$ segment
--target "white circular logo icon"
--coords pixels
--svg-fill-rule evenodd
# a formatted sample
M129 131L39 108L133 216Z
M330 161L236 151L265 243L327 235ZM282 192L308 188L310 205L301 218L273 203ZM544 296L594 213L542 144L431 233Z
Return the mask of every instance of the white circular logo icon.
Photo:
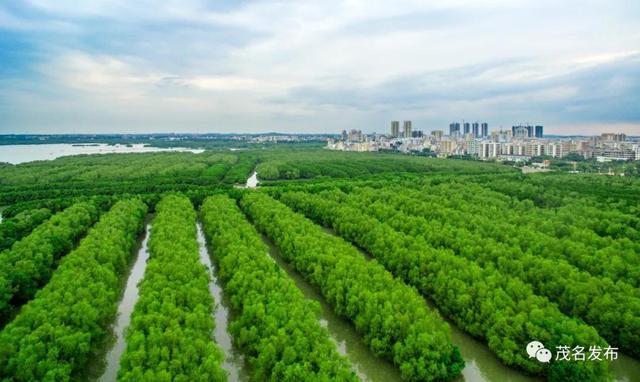
M530 358L536 358L540 362L545 363L549 363L552 357L551 351L545 348L543 343L536 341L532 341L527 345L526 350Z
M536 352L536 359L540 362L547 363L551 360L552 356L551 351L545 348L542 348Z
M537 341L532 341L527 345L526 350L529 356L529 358L535 358L536 354L539 350L544 349L544 345L541 342Z

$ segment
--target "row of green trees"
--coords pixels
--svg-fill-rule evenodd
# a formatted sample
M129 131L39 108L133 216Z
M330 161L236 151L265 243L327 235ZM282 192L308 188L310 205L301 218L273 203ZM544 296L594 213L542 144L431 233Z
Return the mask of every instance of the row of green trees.
M186 180L194 178L211 179L212 175L218 175L216 171L206 172L213 166L223 163L231 165L237 161L237 157L227 152L208 151L198 154L182 152L110 154L100 155L81 155L61 157L51 161L42 161L28 162L0 168L0 186L8 185L29 186L37 184L71 183L72 184L107 180L113 182L175 178Z
M358 250L341 239L326 233L318 226L266 195L254 192L246 194L241 201L242 208L252 218L255 225L275 242L286 259L312 284L318 286L321 292L339 315L349 318L354 324L357 331L363 335L363 340L376 355L387 358L400 368L402 379L412 381L448 380L459 374L465 365L458 348L451 344L449 325L435 312L428 309L424 301L414 289L393 278L390 273L376 262L366 260Z
M257 169L260 179L268 180L283 179L304 179L320 177L339 178L345 178L384 173L389 174L405 172L414 173L447 173L462 174L505 173L516 171L509 167L497 164L474 161L466 161L448 160L391 154L373 153L359 153L323 150L314 151L294 151L286 153L281 152L263 155Z
M223 182L227 184L244 184L246 180L252 171L255 167L258 159L257 155L251 152L246 153L242 153L238 155L238 161L224 174Z
M531 373L546 375L550 381L570 381L598 380L607 377L607 363L589 362L556 362L545 364L529 357L525 350L528 343L533 340L541 341L550 349L560 346L605 346L606 342L597 334L596 330L562 314L555 305L545 298L535 295L530 287L516 278L502 274L490 267L484 268L469 260L455 255L450 250L436 249L424 241L397 232L388 225L362 213L359 209L327 199L326 195L321 196L298 192L282 194L281 200L291 207L324 224L332 226L341 235L367 250L396 276L419 289L424 295L430 297L445 315L451 318L464 330L487 341L489 347L505 364L518 366Z
M550 207L559 207L578 196L592 198L596 200L618 203L621 210L638 212L638 203L640 199L640 183L636 177L616 177L592 175L562 174L548 173L550 174L533 174L512 179L503 179L499 177L474 180L494 190L522 199L528 199L541 206Z
M82 197L88 197L96 195L116 195L120 197L141 194L176 192L190 192L200 190L207 192L220 187L227 172L231 170L239 160L238 156L225 152L205 152L198 154L179 152L170 153L146 153L107 155L83 155L59 158L52 161L38 161L0 167L0 205L5 205L38 199L52 199Z
M424 198L441 197L441 203L456 208L474 209L474 212L488 212L494 207L502 210L501 220L529 226L547 234L560 238L584 240L584 232L590 235L586 244L599 248L613 241L627 239L628 243L638 242L640 238L640 218L635 214L624 211L618 208L620 203L594 199L590 197L575 196L566 198L561 206L554 208L547 208L535 206L529 199L520 200L474 183L461 181L456 179L446 183L424 187L418 187L416 191ZM578 237L572 237L574 230Z
M447 245L455 246L454 241L463 239L460 235L456 235L452 230L461 229L482 239L492 239L517 252L527 252L534 256L554 260L562 260L597 277L607 277L615 282L620 281L633 287L640 286L640 242L625 237L615 238L608 236L602 237L590 229L578 226L566 214L536 207L522 208L522 202L504 203L493 198L494 192L475 185L455 183L422 188L416 190L394 187L360 191L371 202L378 201L382 204L400 208L403 212L426 219L433 226L437 221L447 229L433 229L433 234L441 236L440 240L448 241ZM590 219L583 215L581 221Z
M51 211L45 208L24 211L10 218L2 220L0 224L0 251L10 248L13 244L31 232L32 230L43 222L51 217Z
M47 221L36 228L28 235L13 245L11 249L0 253L0 322L5 321L10 315L14 308L31 299L35 294L49 279L58 262L59 258L70 250L78 240L98 218L99 212L94 203L82 202L76 204L53 216Z
M229 328L236 344L248 357L254 381L353 381L357 379L344 358L339 355L326 330L321 327L316 316L318 306L305 298L285 272L280 269L268 255L268 249L253 226L246 220L233 199L223 195L207 198L200 209L205 233L212 250L212 255L218 267L218 274L225 287L225 293L230 296L231 305L236 313Z
M141 201L133 199L119 202L101 218L77 248L65 257L47 285L40 290L34 299L25 305L13 321L8 324L0 334L0 374L4 381L65 381L77 379L78 374L86 365L95 347L103 341L116 314L118 301L123 287L122 276L126 271L138 234L142 230L147 208Z
M561 310L570 316L579 317L596 328L603 337L612 343L635 355L639 355L640 337L640 300L637 296L638 290L621 282L615 283L607 278L598 278L577 269L560 258L547 257L521 251L521 249L469 231L447 222L410 215L417 210L405 206L406 199L392 191L376 190L361 190L342 200L342 204L347 203L355 209L374 217L399 231L417 238L423 239L425 243L433 247L449 248L456 254L485 267L494 268L503 274L516 277L530 285L537 294L544 296L557 303ZM454 218L458 220L473 219L464 215ZM382 202L374 202L378 197L383 198ZM412 211L409 214L402 211Z
M204 265L200 262L196 233L196 213L189 199L176 194L164 196L156 206L156 216L153 221L149 242L150 255L144 277L139 286L139 298L133 310L130 326L126 330L126 349L121 359L121 367L118 374L118 381L226 381L226 374L220 366L224 356L212 339L214 323L211 315L214 308L214 303L208 288L209 276Z

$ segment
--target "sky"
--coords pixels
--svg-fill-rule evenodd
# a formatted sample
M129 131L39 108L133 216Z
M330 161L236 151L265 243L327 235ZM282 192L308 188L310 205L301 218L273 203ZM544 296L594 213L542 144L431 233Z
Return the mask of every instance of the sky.
M615 131L640 136L640 1L553 0L339 1L123 0L9 0L0 2L0 133L144 133L155 132L200 133L265 132L336 133L344 129L360 129L365 132L388 132L390 120L412 120L414 130L447 130L451 121L488 121L490 130L525 123L545 125L545 134L596 134Z

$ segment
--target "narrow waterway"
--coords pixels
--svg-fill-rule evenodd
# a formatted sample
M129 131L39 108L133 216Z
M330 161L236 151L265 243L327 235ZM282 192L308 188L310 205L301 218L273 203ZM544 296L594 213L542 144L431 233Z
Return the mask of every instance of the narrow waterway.
M256 188L258 185L257 172L254 170L250 177L247 179L245 188Z
M123 296L118 306L118 313L116 322L113 331L117 341L107 354L105 371L99 379L102 382L107 382L116 381L117 374L120 366L120 358L126 347L125 336L125 329L129 326L131 319L131 315L139 296L138 284L142 280L149 256L148 247L149 236L151 228L151 224L147 223L145 229L143 240L139 250L134 264L128 277L127 282Z
M126 346L124 333L130 322L133 309L138 299L138 284L143 277L149 255L148 250L148 243L152 216L150 213L145 220L145 230L138 240L137 249L137 254L126 277L122 296L118 304L116 319L111 327L111 333L102 344L89 362L87 367L80 376L80 380L108 382L115 382L120 364L120 358Z
M451 321L443 317L444 320L448 322L451 329L451 340L453 344L459 347L466 364L461 376L456 381L479 382L491 382L495 381L516 382L527 382L540 381L543 379L527 376L518 370L504 365L486 345L460 329ZM354 245L365 258L369 260L375 259L367 252L358 246ZM340 236L332 228L322 226L323 231L334 236ZM425 298L425 302L429 309L438 311L437 307L429 300Z
M356 373L361 380L373 382L400 381L400 371L389 362L376 357L362 341L361 337L355 330L354 326L346 319L335 314L332 308L326 301L318 289L309 283L288 263L284 260L279 249L265 236L261 234L263 241L269 246L269 255L289 276L308 299L316 301L320 304L321 308L318 318L322 326L326 328L337 347L338 352L346 357L353 366Z
M216 305L212 315L215 323L214 338L215 342L224 352L225 358L222 364L222 368L228 372L228 382L244 381L248 381L249 377L247 365L242 354L233 346L232 339L228 331L228 327L231 315L227 300L218 281L216 271L209 254L201 223L197 222L197 239L199 246L200 261L207 267L210 276L209 289L214 299Z
M617 360L611 362L610 368L614 376L614 382L632 382L640 380L640 360L638 360L620 353Z

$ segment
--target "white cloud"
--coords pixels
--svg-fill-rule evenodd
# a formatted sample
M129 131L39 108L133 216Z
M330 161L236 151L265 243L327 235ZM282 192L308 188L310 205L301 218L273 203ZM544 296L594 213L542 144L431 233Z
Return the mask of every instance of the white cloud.
M93 109L101 119L139 126L140 121L171 122L183 119L185 130L207 127L211 121L227 121L219 129L267 129L300 125L302 118L310 118L304 125L331 131L351 125L368 131L400 112L407 118L415 116L430 127L470 113L502 125L516 118L534 118L541 123L562 120L587 104L582 93L588 86L612 99L637 91L638 82L628 81L628 73L608 73L593 86L582 73L621 70L616 62L632 62L640 53L640 27L636 21L640 8L621 1L556 2L549 0L446 1L294 1L207 2L203 0L171 1L113 1L29 0L21 6L0 7L0 27L26 39L39 51L38 61L25 63L25 71L32 69L36 75L1 79L0 97L16 106L0 110L6 121L27 120L28 102L10 100L13 93L29 98L23 88L41 89L33 98L46 105L37 113L56 113L61 122L77 108ZM626 112L610 105L609 117L603 104L593 118L638 121L637 112L618 117L612 114ZM58 99L46 99L51 93L70 101L61 106ZM0 130L15 129L14 125L0 123Z

